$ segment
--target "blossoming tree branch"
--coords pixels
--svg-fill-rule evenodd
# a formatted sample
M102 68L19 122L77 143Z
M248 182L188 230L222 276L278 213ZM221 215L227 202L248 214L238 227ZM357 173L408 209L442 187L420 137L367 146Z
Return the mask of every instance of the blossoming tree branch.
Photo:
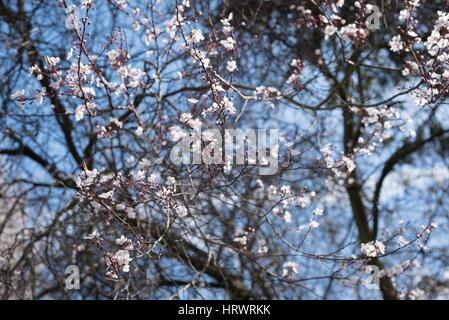
M6 299L346 299L448 299L449 277L447 254L449 169L448 164L449 128L446 102L449 91L449 6L448 1L342 0L305 1L219 0L110 0L0 1L0 169L0 297Z

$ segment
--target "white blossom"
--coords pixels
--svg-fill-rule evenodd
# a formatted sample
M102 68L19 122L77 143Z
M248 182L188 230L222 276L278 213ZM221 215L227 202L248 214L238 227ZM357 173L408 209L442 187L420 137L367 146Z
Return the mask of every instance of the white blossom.
M204 37L202 32L200 31L202 30L194 29L193 29L190 34L188 40L193 43L195 44L199 44L200 42L204 40Z
M399 52L403 50L404 48L404 44L401 39L401 36L397 35L392 38L389 43L391 51L395 52Z
M84 237L84 239L91 240L98 239L100 238L100 234L97 229L94 229L92 233Z
M48 65L53 67L57 65L60 61L60 58L58 57L53 57L45 56L45 60Z
M125 244L128 240L124 235L121 235L121 237L116 239L116 241L115 239L116 244L121 245Z
M283 264L282 276L286 278L290 278L299 272L299 266L296 262L288 261Z
M315 220L311 220L309 223L309 227L312 229L318 228L320 224Z
M79 104L75 110L75 119L77 122L82 120L84 117L84 116L86 109L85 105L81 104L80 106Z
M46 93L46 89L44 88L41 89L43 90L40 90L38 94L35 97L35 99L38 105L42 104L44 97Z
M178 216L182 218L187 216L188 212L186 207L183 205L178 205L175 207L175 211Z
M226 69L230 72L232 73L233 72L236 70L237 70L237 64L235 60L231 60L227 62Z
M236 42L232 37L229 37L225 39L220 41L220 43L225 49L229 50L229 51L234 49L234 46Z
M143 128L140 126L138 126L135 131L134 131L137 136L141 136L143 133Z
M118 250L113 257L117 262L117 264L121 267L123 272L129 272L129 267L130 269L129 263L133 260L130 258L130 254L128 250L122 249L124 250Z
M176 179L174 177L170 176L166 179L166 185L175 185L176 183Z
M318 208L315 208L314 213L313 211L314 215L318 216L322 216L324 212L324 209L320 207L316 207Z
M377 240L366 243L362 243L361 246L361 252L367 256L370 257L377 257L377 256L385 254L385 247L383 243Z
M114 191L113 193L113 190L109 190L111 191L105 192L99 195L99 198L104 199L112 199Z

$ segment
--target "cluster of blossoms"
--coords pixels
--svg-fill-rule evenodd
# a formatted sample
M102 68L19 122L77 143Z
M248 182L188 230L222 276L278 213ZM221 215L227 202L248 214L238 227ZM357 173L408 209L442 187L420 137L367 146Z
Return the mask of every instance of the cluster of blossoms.
M42 81L45 77L48 79L54 80L51 87L52 91L60 88L64 84L63 80L62 71L58 69L57 65L61 62L59 57L53 57L45 56L45 69L43 70L37 65L29 66L29 76L35 76L37 80ZM37 91L35 95L31 97L25 97L25 90L23 89L19 90L12 94L10 98L17 101L20 107L23 109L27 100L34 101L37 105L41 105L43 102L45 97L49 96L50 92L49 93L46 87L41 88L36 90ZM88 89L86 94L91 93Z
M44 70L36 64L29 68L30 75L34 75L42 84L47 83L47 79L49 84L42 87L34 97L26 98L24 92L19 91L11 96L23 107L26 100L34 100L36 104L40 105L45 97L55 97L59 96L70 97L78 102L73 112L76 122L82 121L87 114L93 118L100 111L95 101L98 90L104 90L109 96L113 93L117 97L143 86L143 79L146 73L141 68L128 65L129 55L123 48L112 49L99 55L89 53L85 47L75 44L68 52L65 63L58 57L45 56ZM121 129L119 121L114 122L111 116L111 124L99 126L99 137L106 137L111 135L112 129ZM115 72L109 82L99 70L98 65L103 58ZM124 36L119 31L111 37L112 41ZM82 7L90 7L92 2L82 3ZM89 22L89 18L86 16L83 21ZM118 106L114 108L130 108ZM80 38L79 41L86 41Z
M235 52L235 48L236 42L232 35L233 28L230 23L233 18L232 12L227 18L221 19L221 31L223 38L218 42L218 46L213 45L209 51L204 51L199 48L206 39L200 29L192 28L189 35L185 33L186 25L189 21L183 15L185 11L189 6L188 1L178 6L175 15L167 27L170 31L172 37L176 37L176 29L182 34L185 44L185 48L199 68L203 79L210 87L210 95L212 98L211 105L203 110L202 115L204 117L209 114L222 115L234 115L236 112L232 98L232 91L223 89L224 79L219 75L218 71L212 67L211 60L218 55L220 48L224 49L223 56L227 56L231 53L231 58L226 61L226 70L231 74L238 70L237 63L233 57Z
M134 251L134 247L132 241L133 240L128 239L123 235L121 235L121 237L116 239L115 243L121 247L112 257L112 264L115 264L119 266L123 272L129 272L130 267L130 263L132 260L130 252ZM115 273L111 273L112 276L115 276Z
M361 285L369 289L379 289L378 284L379 286L378 280L385 277L389 277L394 278L407 272L411 275L413 270L419 270L421 267L420 263L414 259L413 260L407 259L392 266L378 271L377 267L358 261L355 256L353 256L354 260L350 261L349 260L342 263L342 268L349 271L351 275L344 279L338 280L342 285L349 288L354 288L358 285ZM407 298L407 292L399 290L397 291L401 298ZM372 255L376 254L373 249ZM349 265L353 268L348 269Z
M354 43L360 43L365 42L369 34L369 30L373 28L371 25L370 16L377 13L374 6L364 0L355 1L353 5L355 10L354 21L348 22L340 16L340 10L345 4L345 0L327 0L319 3L321 13L317 16L312 13L312 10L299 6L295 9L302 13L299 21L299 25L304 23L309 27L313 27L320 28L324 31L325 39L328 39L337 34L341 39L350 41Z
M46 76L51 82L52 92L47 92L47 88L43 87L33 98L25 98L25 91L19 90L11 96L23 107L26 100L31 99L35 100L37 104L41 104L47 95L55 95L59 87L69 91L57 93L82 100L77 105L73 113L77 122L83 120L86 114L93 117L100 111L94 100L97 93L94 86L105 90L109 96L112 91L116 97L135 89L143 87L145 72L139 67L134 67L127 64L130 57L127 51L121 47L108 50L102 54L114 71L118 81L106 80L103 74L98 71L97 65L102 57L87 52L85 48L79 48L75 45L68 53L67 60L70 64L65 73L59 65L61 62L59 57L46 57L47 68L43 70L37 65L30 67L30 74L41 80ZM221 77L212 69L211 58L218 54L217 48L213 48L207 52L198 48L206 40L201 30L193 28L188 36L184 37L187 50L194 60L198 62L204 79L211 88L211 105L203 110L202 115L205 116L211 113L219 115L234 115L236 111L233 101L231 91L223 88ZM176 8L176 13L166 25L166 31L174 39L185 32L185 27L191 22L183 15L190 6L189 1L184 1ZM232 35L233 29L231 25L233 16L231 12L228 17L221 20L223 38L217 43L224 49L225 53L231 52L231 56L235 55L235 41ZM97 124L99 138L110 137L115 129L120 129L122 125L116 125L112 122L108 125ZM152 27L145 32L145 43L148 45L156 41L161 31L156 27ZM226 63L226 70L231 73L238 70L237 61L232 57ZM140 22L139 26L147 24L148 20L140 14L140 10L134 9L131 14ZM126 10L128 5L125 1L115 3L120 10ZM118 30L111 40L120 39L125 36ZM92 2L82 3L82 8L90 8ZM133 109L132 107L124 106L115 108ZM137 133L142 133L144 128L139 127ZM85 24L89 20L86 15Z
M410 269L413 265L412 261L407 259L401 263L396 264L390 268L385 269L380 271L379 273L379 277L385 277L383 276L394 277L404 273L405 272Z
M424 87L415 88L411 93L417 105L420 106L440 101L446 97L448 92L449 70L449 53L447 50L449 42L449 13L441 11L437 12L437 18L433 25L433 29L427 39L423 42L417 31L418 22L413 16L420 4L418 0L405 1L405 7L399 14L399 19L405 22L399 29L399 34L392 37L389 44L391 51L400 54L407 52L411 52L411 59L405 62L405 66L402 72L404 76L414 76L419 77L424 85Z
M250 236L256 231L251 227L244 230L239 230L241 231L236 232L236 236L233 239L234 244L239 248L245 250L247 250L247 246Z
M361 252L368 257L377 257L377 256L385 254L385 245L380 241L377 240L366 243L362 243L361 246Z
M282 94L278 89L274 87L258 86L256 89L256 99L264 101L272 108L274 108L274 103L276 100L280 100L282 98Z
M344 270L349 270L352 275L345 279L340 280L341 284L346 287L354 287L357 285L362 285L368 288L374 288L378 289L377 284L372 280L380 279L386 277L393 279L408 272L412 275L413 269L416 273L421 268L421 264L416 258L404 260L381 270L376 269L374 275L372 265L366 264L366 261L361 261L355 254L349 260L345 260L341 265ZM431 223L426 226L421 226L421 230L416 234L414 241L406 241L403 236L398 236L396 241L399 248L405 247L415 243L421 251L425 251L425 246L418 241L425 236L429 236L432 231L439 226L435 223ZM367 243L362 243L360 246L361 253L368 258L375 258L386 254L386 245L381 240L375 240ZM416 288L409 293L399 290L398 294L403 298L413 298L414 292L421 290ZM395 231L399 234L406 231L405 225L405 221L400 221L400 227ZM360 272L360 275L354 275L353 270ZM367 278L367 274L373 275ZM349 265L353 269L348 269Z
M45 56L45 62L44 69L36 65L30 66L29 71L30 75L34 75L44 85L34 97L27 99L34 100L37 105L41 105L45 97L66 96L70 96L81 101L75 109L74 113L76 121L81 121L86 113L94 116L97 109L94 99L96 95L96 91L93 85L100 87L104 86L105 81L99 73L95 72L94 61L97 57L86 55L85 59L81 59L82 53L74 47L69 52L67 56L68 68L63 68L60 57L55 57ZM24 93L20 91L14 94L12 98L19 101L22 107L25 100ZM66 69L65 73L62 69Z
M108 61L112 68L117 69L118 69L124 65L130 57L128 53L124 50L119 48L117 49L113 49L107 52L106 54Z
M106 261L106 276L117 280L119 271L126 273L130 272L130 264L134 259L130 256L134 253L137 254L141 254L143 246L139 240L135 246L131 240L122 235L115 240L115 244L121 247L113 254L109 253L103 246L102 243L103 239L99 231L96 229L91 233L84 238L94 243L102 252Z
M113 200L115 195L121 187L130 187L136 189L137 193L134 201L137 203L151 201L157 203L167 210L172 210L178 217L184 217L188 214L185 206L177 202L175 190L177 182L175 178L170 176L165 179L165 183L157 183L158 177L153 174L147 175L147 171L149 167L150 163L147 159L142 159L137 165L136 170L131 171L130 175L127 177L119 173L118 175L106 174L100 174L96 169L90 170L86 169L77 177L77 185L79 189L78 195L80 200L89 199L91 205L98 206L98 201L104 207L104 200L108 200L107 205L113 205L118 211L127 210L129 218L131 215L130 209L123 203L115 203ZM134 162L133 157L129 157L128 162ZM111 183L114 188L110 189Z
M418 23L414 17L414 13L420 5L418 0L414 0L408 1L408 0L404 2L405 8L400 11L399 16L399 20L403 21L404 25L399 29L401 34L395 36L391 39L389 43L391 51L396 52L406 51L410 51L410 46L421 41L414 29Z
M401 114L394 107L383 106L379 108L351 108L352 112L362 117L362 122L365 126L367 132L370 127L372 131L367 133L364 137L359 137L357 146L353 152L356 153L370 155L374 152L375 149L379 147L379 143L382 143L392 137L392 130L397 127L401 132L405 132L406 136L414 137L417 133L412 129L407 129L407 124L411 122L413 119L401 117Z
M290 207L296 207L299 209L304 209L310 206L316 195L315 191L306 192L302 192L298 194L293 193L289 185L282 185L279 190L276 186L270 185L266 190L267 195L269 200L275 205L272 209L273 215L282 219L285 223L289 224L293 222L293 218ZM323 207L316 207L312 212L312 216L306 223L298 225L297 230L299 233L308 232L319 227L320 223L316 220L325 213ZM263 184L259 183L259 190L264 189Z
M406 136L415 137L417 133L412 129L407 130L406 125L413 120L409 118L404 120L396 109L385 105L381 107L367 107L363 108L355 107L350 107L352 113L361 117L361 121L365 126L365 134L359 137L351 155L346 155L341 153L339 159L334 157L334 148L332 144L326 144L320 150L326 167L332 171L336 177L345 177L350 173L355 170L356 166L355 159L357 155L371 155L379 146L383 142L391 138L393 129L397 128L401 131L406 132Z
M136 170L131 172L129 177L125 177L120 174L116 176L109 174L100 174L97 169L90 170L86 169L78 176L77 185L79 189L78 197L81 202L87 202L92 209L92 213L106 216L108 225L112 220L124 226L129 232L133 233L137 240L135 244L123 235L115 241L121 248L114 254L109 253L102 245L102 239L96 230L85 238L95 242L105 257L108 269L108 276L116 279L118 270L128 273L133 252L137 256L147 255L144 244L144 238L136 233L127 221L138 218L135 213L139 211L139 204L152 202L160 206L170 216L172 220L185 218L188 214L188 208L176 199L175 189L176 185L176 178L168 177L163 184L158 184L156 175L152 174L146 178L146 174L149 164L149 160L143 159L137 164ZM130 187L135 188L137 192L133 201L128 203L116 202L114 198L120 194L120 188L126 188L130 191ZM134 159L130 157L126 162L133 163ZM111 185L115 187L109 189Z
M354 159L351 157L342 153L339 160L335 160L333 154L333 148L331 144L326 144L320 150L324 160L324 162L327 168L332 170L335 176L339 177L347 173L351 173L355 170L356 166Z

